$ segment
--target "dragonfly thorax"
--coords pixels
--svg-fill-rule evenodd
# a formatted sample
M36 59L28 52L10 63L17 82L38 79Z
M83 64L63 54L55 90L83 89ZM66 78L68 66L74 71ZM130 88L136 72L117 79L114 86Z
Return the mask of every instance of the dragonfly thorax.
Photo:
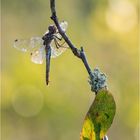
M49 45L54 38L54 34L56 33L56 27L54 25L50 25L48 28L48 32L46 32L44 36L42 38L44 41L43 45L44 44L45 45Z

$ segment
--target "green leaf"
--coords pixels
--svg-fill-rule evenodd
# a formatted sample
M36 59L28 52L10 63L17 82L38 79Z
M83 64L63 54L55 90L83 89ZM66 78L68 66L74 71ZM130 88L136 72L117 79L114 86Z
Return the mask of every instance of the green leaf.
M99 90L88 112L85 118L83 126L81 133L80 140L102 140L105 135L107 131L110 127L113 121L116 110L116 105L113 97L111 93L106 89L102 89L100 90Z

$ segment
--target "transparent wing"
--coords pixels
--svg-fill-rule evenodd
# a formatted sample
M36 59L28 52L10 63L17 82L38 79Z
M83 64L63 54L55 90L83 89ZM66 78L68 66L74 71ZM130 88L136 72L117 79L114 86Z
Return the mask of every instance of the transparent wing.
M42 64L43 62L43 60L45 56L45 52L42 38L40 37L33 37L30 39L26 39L28 40L22 39L16 39L14 43L14 48L18 49L19 51L26 52L30 52L31 57L31 61L37 64Z
M33 37L30 39L16 39L14 42L14 46L13 47L20 51L24 52L31 51L34 49L35 49L39 48L38 49L43 45L43 41L41 37Z
M14 42L14 43L13 47L17 49L18 50L22 51L23 52L27 52L30 48L31 47L30 44L30 39L25 40L23 39L16 39Z
M60 47L56 45L55 41L53 40L51 43L51 58L56 58L56 57L61 55L62 53L66 51L67 47L66 44L67 43L63 44L64 45Z
M60 24L61 29L65 32L66 32L68 26L68 22L64 21L63 20ZM57 29L57 34L55 35L59 38L63 38L62 37L58 31Z
M30 42L31 50L38 49L40 49L43 45L43 41L41 37L33 37L29 40L32 40Z
M63 20L60 24L61 29L62 29L65 33L68 26L68 22L64 21ZM58 29L57 32L56 37L57 35L60 39L61 37L62 36L58 33ZM49 31L48 30L44 33L47 34Z
M60 23L60 26L63 31L66 32L66 30L68 26L68 22L64 21Z
M42 64L45 57L45 46L42 46L42 47L36 50L33 50L31 53L31 61L36 64Z
M44 57L45 59L45 46L43 45L43 41L41 37L33 37L29 40L31 40L30 44L31 46L31 51L30 49L31 53L30 52L31 56L31 61L36 64L42 64L43 62Z
M54 39L51 43L51 49L52 49L51 53L51 57L54 58L55 58L60 55L64 52L65 52L68 47L61 35L58 33L58 30L57 33L54 35L56 36L55 41ZM68 26L68 23L65 21L64 21L60 23L60 26L65 33Z

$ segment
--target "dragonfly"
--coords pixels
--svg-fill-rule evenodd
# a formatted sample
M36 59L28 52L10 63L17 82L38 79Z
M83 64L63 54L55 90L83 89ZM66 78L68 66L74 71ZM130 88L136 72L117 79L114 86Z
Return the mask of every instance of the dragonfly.
M58 31L58 30L55 25L50 25L48 28L48 29L42 37L32 37L29 39L16 39L14 42L14 48L22 52L29 52L31 57L31 61L36 64L43 64L43 60L46 59L46 85L50 84L49 83L50 64L51 57L52 58L56 58L56 57L61 55L68 47L62 37ZM66 32L66 31L68 24L66 21L64 21L60 23L60 26L63 31Z

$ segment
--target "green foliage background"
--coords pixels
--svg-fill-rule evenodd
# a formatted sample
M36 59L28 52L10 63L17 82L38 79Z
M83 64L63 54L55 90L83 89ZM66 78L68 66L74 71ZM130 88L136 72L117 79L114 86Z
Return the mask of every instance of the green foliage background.
M1 56L2 54L1 65L2 63L1 74L2 80L1 84L2 90L1 89L2 97L1 103L2 117L2 139L5 140L61 140L78 140L85 115L89 108L95 96L90 90L89 84L87 84L88 76L86 71L81 61L78 59L68 50L61 56L51 61L50 85L47 87L45 84L45 64L41 65L37 65L32 63L28 54L24 54L12 48L13 42L16 38L28 38L37 35L41 36L47 29L48 25L52 24L50 18L49 0L2 0L1 4L2 12L2 37ZM120 1L116 0L99 0L60 0L56 3L59 19L68 21L69 25L67 33L70 38L77 47L84 46L87 57L92 68L98 67L107 74L109 87L116 101L117 107L117 112L112 126L108 133L109 139L112 140L137 140L138 138L138 54L138 44L137 1L129 0L124 0ZM119 1L121 6L111 9ZM114 10L118 10L117 14L115 14ZM123 4L124 8L121 7Z

